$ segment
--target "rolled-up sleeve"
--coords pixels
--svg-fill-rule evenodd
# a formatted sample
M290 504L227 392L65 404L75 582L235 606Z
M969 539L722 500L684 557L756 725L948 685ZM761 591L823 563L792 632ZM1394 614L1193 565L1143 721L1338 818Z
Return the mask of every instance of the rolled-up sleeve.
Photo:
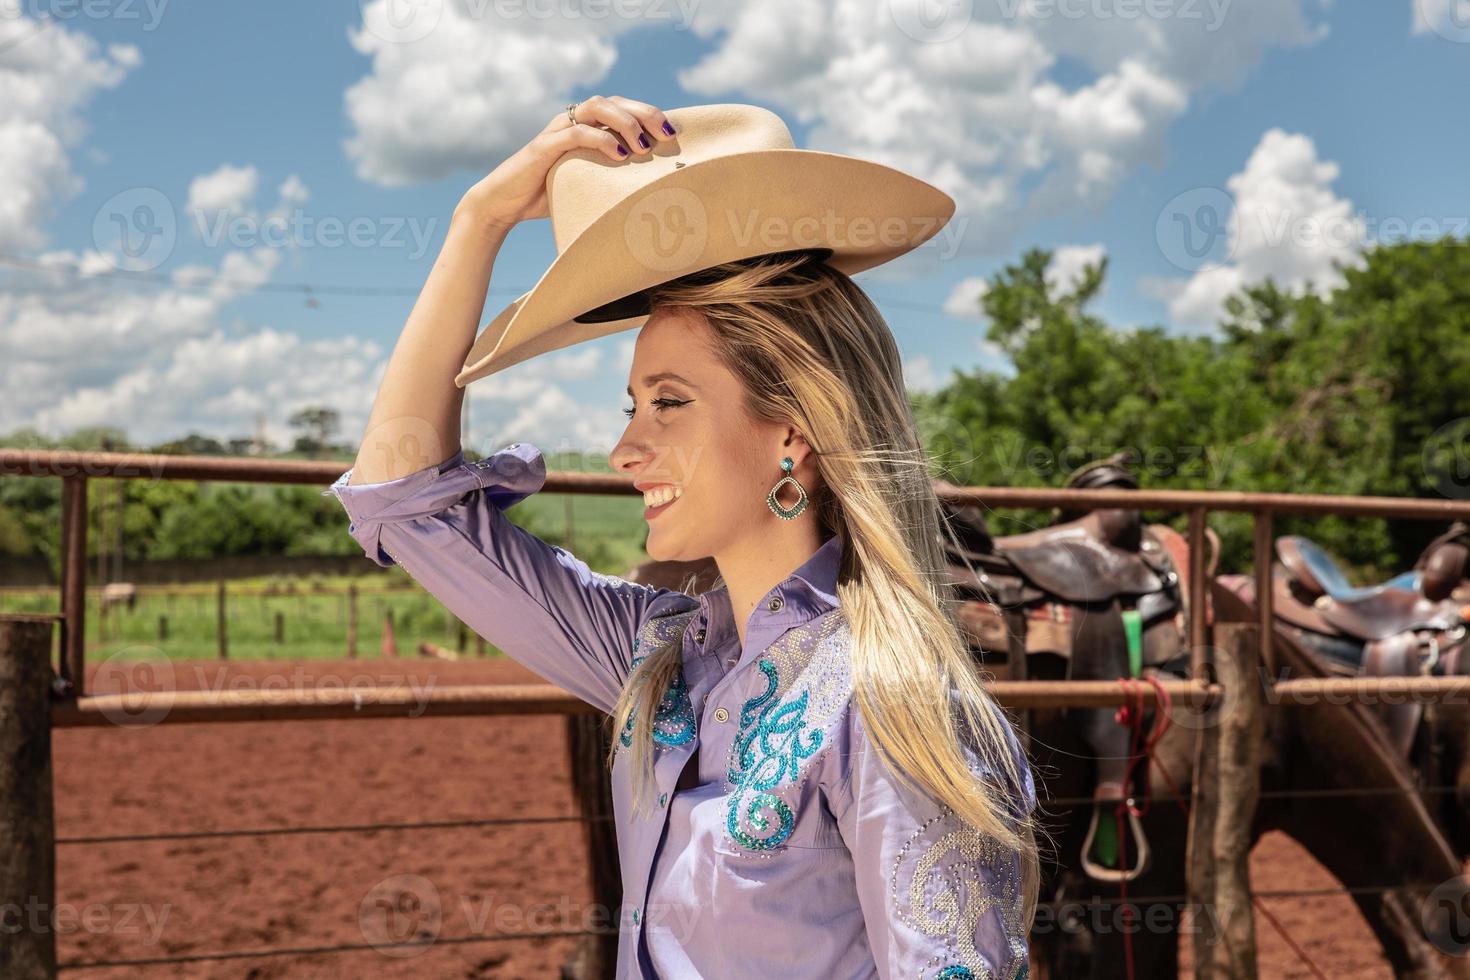
M608 713L629 675L633 641L643 620L669 606L697 601L680 592L641 585L595 572L567 550L544 541L508 520L503 511L543 487L546 473L542 452L529 443L514 443L477 462L466 462L462 450L443 462L387 482L350 485L351 468L322 493L336 495L349 519L349 532L372 560L385 568L396 563L475 632L552 683Z
M853 703L848 728L845 778L837 779L828 799L841 833L853 857L858 894L870 946L880 977L948 980L988 977L1016 980L1029 972L1021 857L958 819L951 811L894 774L865 736L860 712ZM1033 811L1036 805L1034 781L1023 750L1007 722L1011 750L1020 762L1024 785L1005 784L1012 815ZM972 771L985 777L994 771L968 748Z

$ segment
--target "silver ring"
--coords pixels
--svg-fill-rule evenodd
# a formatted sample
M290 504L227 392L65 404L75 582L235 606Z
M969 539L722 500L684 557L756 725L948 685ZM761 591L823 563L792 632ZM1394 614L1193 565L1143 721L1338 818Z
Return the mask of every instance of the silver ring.
M571 103L566 106L566 112L570 121L573 126L577 125L577 121L575 118L574 111L577 106L577 103Z

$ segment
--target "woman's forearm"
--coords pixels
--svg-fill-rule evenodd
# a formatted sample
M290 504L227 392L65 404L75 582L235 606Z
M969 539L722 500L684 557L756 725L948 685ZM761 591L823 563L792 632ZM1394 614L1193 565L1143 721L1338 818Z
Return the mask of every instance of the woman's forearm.
M468 198L454 212L444 242L391 355L374 402L349 484L375 483L402 477L451 457L460 447L460 418L464 390L453 384L479 328L494 261L510 228L485 220Z

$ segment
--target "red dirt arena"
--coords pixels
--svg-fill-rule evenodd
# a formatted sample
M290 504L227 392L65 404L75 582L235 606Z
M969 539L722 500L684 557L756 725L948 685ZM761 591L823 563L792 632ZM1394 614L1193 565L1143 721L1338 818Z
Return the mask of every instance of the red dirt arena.
M53 735L58 865L59 954L64 976L103 980L130 978L554 978L576 944L576 938L486 939L500 932L562 932L612 924L609 913L592 910L581 829L577 821L352 831L343 827L510 818L574 818L563 716L186 724L56 730ZM540 678L510 660L404 660L179 662L172 669L178 690L274 684L397 684L536 683ZM1391 977L1391 972L1349 897L1266 899L1269 911L1322 971L1337 980ZM1257 890L1330 888L1338 884L1291 840L1273 832L1254 850L1250 875ZM1262 915L1257 922L1261 977L1290 978L1314 975ZM96 838L199 833L222 834L167 840L100 840ZM99 675L93 694L115 691L119 675ZM377 945L416 938L425 942L380 951ZM322 827L322 832L230 834ZM398 906L385 911L382 899L391 894Z

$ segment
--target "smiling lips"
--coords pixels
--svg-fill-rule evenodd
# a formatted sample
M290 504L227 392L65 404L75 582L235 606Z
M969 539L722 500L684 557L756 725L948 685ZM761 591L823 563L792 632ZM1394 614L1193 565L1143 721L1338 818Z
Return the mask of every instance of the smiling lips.
M644 518L649 518L656 515L682 495L682 489L676 486L667 484L659 484L645 489L643 493L645 504Z
M682 493L681 489L673 485L665 484L660 484L647 488L643 494L645 505L652 507L659 506L679 497Z

